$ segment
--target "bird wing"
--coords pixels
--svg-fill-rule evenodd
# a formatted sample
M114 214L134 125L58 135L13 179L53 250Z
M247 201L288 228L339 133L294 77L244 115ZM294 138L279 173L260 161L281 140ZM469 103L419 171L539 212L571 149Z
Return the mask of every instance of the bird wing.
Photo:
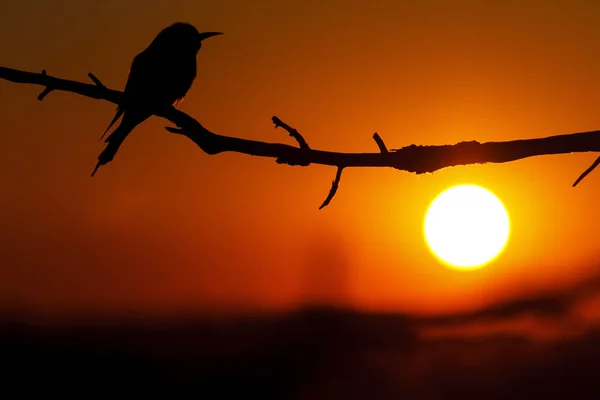
M132 107L141 108L161 106L167 104L176 104L181 102L189 90L196 75L196 62L195 57L191 60L184 60L172 59L165 54L157 53L153 48L149 47L133 59L121 103L117 108L115 116L102 136L100 141L116 122Z
M115 124L124 113L125 111L124 109L120 104L117 108L116 113L114 117L102 135L99 140L101 141L114 124Z
M147 56L145 51L136 56L132 62L127 82L125 87L123 96L121 102L118 106L114 117L100 139L101 140L111 128L124 114L130 108L132 103L134 104L142 100L148 100L147 95L149 83L149 73L151 74L146 65L147 63Z
M141 52L139 55L135 57L131 65L129 74L125 89L124 90L124 95L120 103L117 107L115 116L110 123L99 140L102 140L115 123L122 117L125 112L127 107L126 105L128 97L132 97L133 93L135 98L136 87L140 87L140 75L143 74L143 68L140 68L140 59L144 58L143 57Z
M148 48L135 57L132 63L127 83L124 90L123 107L126 109L133 107L151 108L164 105L165 103L170 104L171 93L174 89L174 84L179 78L180 72L177 64L170 61L165 55L151 48Z
M124 91L124 103L131 101L138 100L150 83L149 77L152 73L152 66L148 50L146 49L135 57L132 62L127 82Z

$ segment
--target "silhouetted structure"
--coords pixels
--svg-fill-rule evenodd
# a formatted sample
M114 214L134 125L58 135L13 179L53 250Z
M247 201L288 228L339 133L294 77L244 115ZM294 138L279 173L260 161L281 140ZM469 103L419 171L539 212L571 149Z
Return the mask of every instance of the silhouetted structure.
M314 164L328 165L337 167L337 172L328 196L320 208L327 206L337 191L343 169L351 167L390 167L419 174L429 173L451 166L487 163L503 163L540 155L563 154L578 152L600 152L600 131L591 131L533 139L480 143L476 141L461 142L454 145L406 146L399 149L388 149L379 135L373 136L379 148L379 153L345 153L307 148L306 141L297 131L276 117L271 118L276 127L280 126L287 130L298 142L299 147L276 143L268 143L216 134L203 127L198 121L181 111L170 106L154 113L176 124L177 128L165 127L169 132L184 135L198 145L206 154L214 155L226 152L236 152L255 156L275 158L277 163L299 166ZM68 91L92 98L103 99L120 105L124 93L106 88L92 73L88 74L95 84L89 84L48 76L45 71L38 73L17 70L0 66L0 78L19 83L26 83L45 86L44 90L37 98L41 100L54 90ZM576 184L600 163L597 159L592 166L581 175Z
M93 176L101 165L105 165L113 159L120 146L131 131L157 111L178 103L183 99L189 90L196 76L196 57L203 39L222 34L218 32L199 33L195 27L188 23L178 22L162 30L146 49L134 58L121 102L118 106L116 114L104 134L111 128L122 115L122 124L104 141L108 144L103 152L99 155L98 162L91 176Z

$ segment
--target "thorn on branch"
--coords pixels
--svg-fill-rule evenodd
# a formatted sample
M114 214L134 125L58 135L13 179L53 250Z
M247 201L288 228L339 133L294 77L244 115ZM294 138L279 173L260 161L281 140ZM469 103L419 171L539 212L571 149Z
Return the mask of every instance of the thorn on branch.
M573 188L590 173L599 165L600 165L600 157L598 157L595 161L587 170L583 172L579 178L577 179L573 185Z
M388 153L388 150L385 144L382 139L378 134L377 131L375 134L374 132L373 138L378 146L380 150L381 153Z
M295 139L298 143L301 149L310 150L310 148L305 140L299 132L282 121L277 117L273 115L272 120L275 125L275 129L281 127L288 131L289 135Z
M43 92L38 95L37 99L40 101L42 101L47 95L51 93L54 89L47 86L43 91ZM48 75L47 74L45 69L43 69L41 73L44 76Z
M103 89L107 89L107 88L92 72L88 73L88 77L93 81L95 85Z
M323 208L328 205L335 195L337 191L341 177L342 172L344 167L342 166L338 166L338 167L335 179L332 183L332 186L329 193L327 197L319 208L319 210Z

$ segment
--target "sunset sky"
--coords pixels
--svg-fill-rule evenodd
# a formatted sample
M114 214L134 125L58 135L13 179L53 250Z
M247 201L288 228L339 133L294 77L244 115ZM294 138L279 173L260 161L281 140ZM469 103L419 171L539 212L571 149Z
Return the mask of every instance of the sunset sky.
M154 117L136 129L110 164L89 177L104 144L97 141L114 115L115 105L65 92L53 92L41 103L35 99L43 88L0 80L0 129L4 152L0 160L0 305L5 311L24 310L34 313L108 311L171 312L203 310L289 309L320 298L363 310L434 313L474 309L493 302L572 285L600 271L600 172L593 173L574 189L571 185L598 155L593 153L537 157L509 163L456 167L421 176L391 169L359 168L346 170L336 197L327 208L318 211L335 175L335 168L312 165L306 168L278 165L273 160L232 153L208 156L188 139L166 132L167 121ZM453 144L462 140L495 141L534 138L600 129L600 4L596 1L337 1L287 0L137 1L5 0L0 10L0 65L86 82L91 71L112 89L123 89L132 58L146 47L159 31L175 21L189 21L201 31L220 31L226 34L206 40L198 57L198 77L181 108L216 133L256 140L295 144L283 129L274 129L270 118L275 115L300 131L312 148L350 152L377 152L372 133L378 132L391 150L412 144ZM487 267L467 273L446 268L431 255L423 238L422 225L427 208L438 192L460 183L474 183L490 189L504 202L511 219L511 235L503 254Z

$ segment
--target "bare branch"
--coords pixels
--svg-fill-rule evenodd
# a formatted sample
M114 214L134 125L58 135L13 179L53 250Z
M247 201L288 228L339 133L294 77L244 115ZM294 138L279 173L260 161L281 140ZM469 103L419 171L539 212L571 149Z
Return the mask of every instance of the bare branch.
M51 93L54 89L47 87L38 95L37 99L40 101L42 101L47 95Z
M93 81L95 85L100 87L104 89L106 89L106 87L92 72L88 73L88 77Z
M376 131L373 136L373 138L378 146L380 150L381 153L388 153L388 150L385 144L382 139Z
M298 131L282 121L278 117L274 116L272 120L275 125L275 128L282 127L289 133L289 136L293 137L298 143L301 149L311 150L306 141L303 137Z
M301 150L311 151L311 150L306 141L303 137L298 131L282 121L282 120L273 115L272 120L275 125L275 130L279 127L283 127L289 134L289 136L293 137L298 143ZM286 155L278 157L276 161L277 163L293 165L302 166L306 166L310 165L310 161L306 161L298 160L294 161L289 159Z
M573 187L577 186L578 183L582 180L590 173L599 165L600 165L600 157L595 160L595 161L587 170L583 172L581 176L577 179L573 185Z
M206 154L213 155L225 152L236 152L254 156L275 158L277 163L298 166L306 166L312 164L331 165L339 168L356 167L389 167L419 174L430 173L446 167L482 163L503 163L535 156L581 152L600 152L600 131L585 132L534 139L481 143L475 141L458 143L454 145L409 146L384 152L385 145L373 135L380 149L379 153L346 153L311 149L299 133L275 116L272 123L285 129L298 141L300 148L278 143L268 143L216 134L203 127L198 121L185 113L171 106L154 114L175 124L178 128L166 127L168 131L186 136L200 147ZM35 73L0 67L0 78L17 83L40 85L46 87L40 98L44 97L53 90L67 91L91 98L100 99L118 104L123 92L107 88L89 74L95 84L89 84L49 76L45 73Z
M56 90L71 92L87 97L105 100L117 104L122 96L122 92L104 88L80 82L57 78L47 75L45 69L41 73L35 73L2 67L0 65L0 78L16 83L28 84L32 84L41 86L52 87Z
M320 209L321 209L328 205L335 195L337 191L341 177L342 172L344 168L343 166L339 166L337 170L336 176L333 182L332 181L332 186L329 193L327 197L319 208Z
M54 89L49 86L48 86L38 95L37 99L40 101L42 101L47 95L51 93ZM47 76L46 69L42 70L41 75Z

